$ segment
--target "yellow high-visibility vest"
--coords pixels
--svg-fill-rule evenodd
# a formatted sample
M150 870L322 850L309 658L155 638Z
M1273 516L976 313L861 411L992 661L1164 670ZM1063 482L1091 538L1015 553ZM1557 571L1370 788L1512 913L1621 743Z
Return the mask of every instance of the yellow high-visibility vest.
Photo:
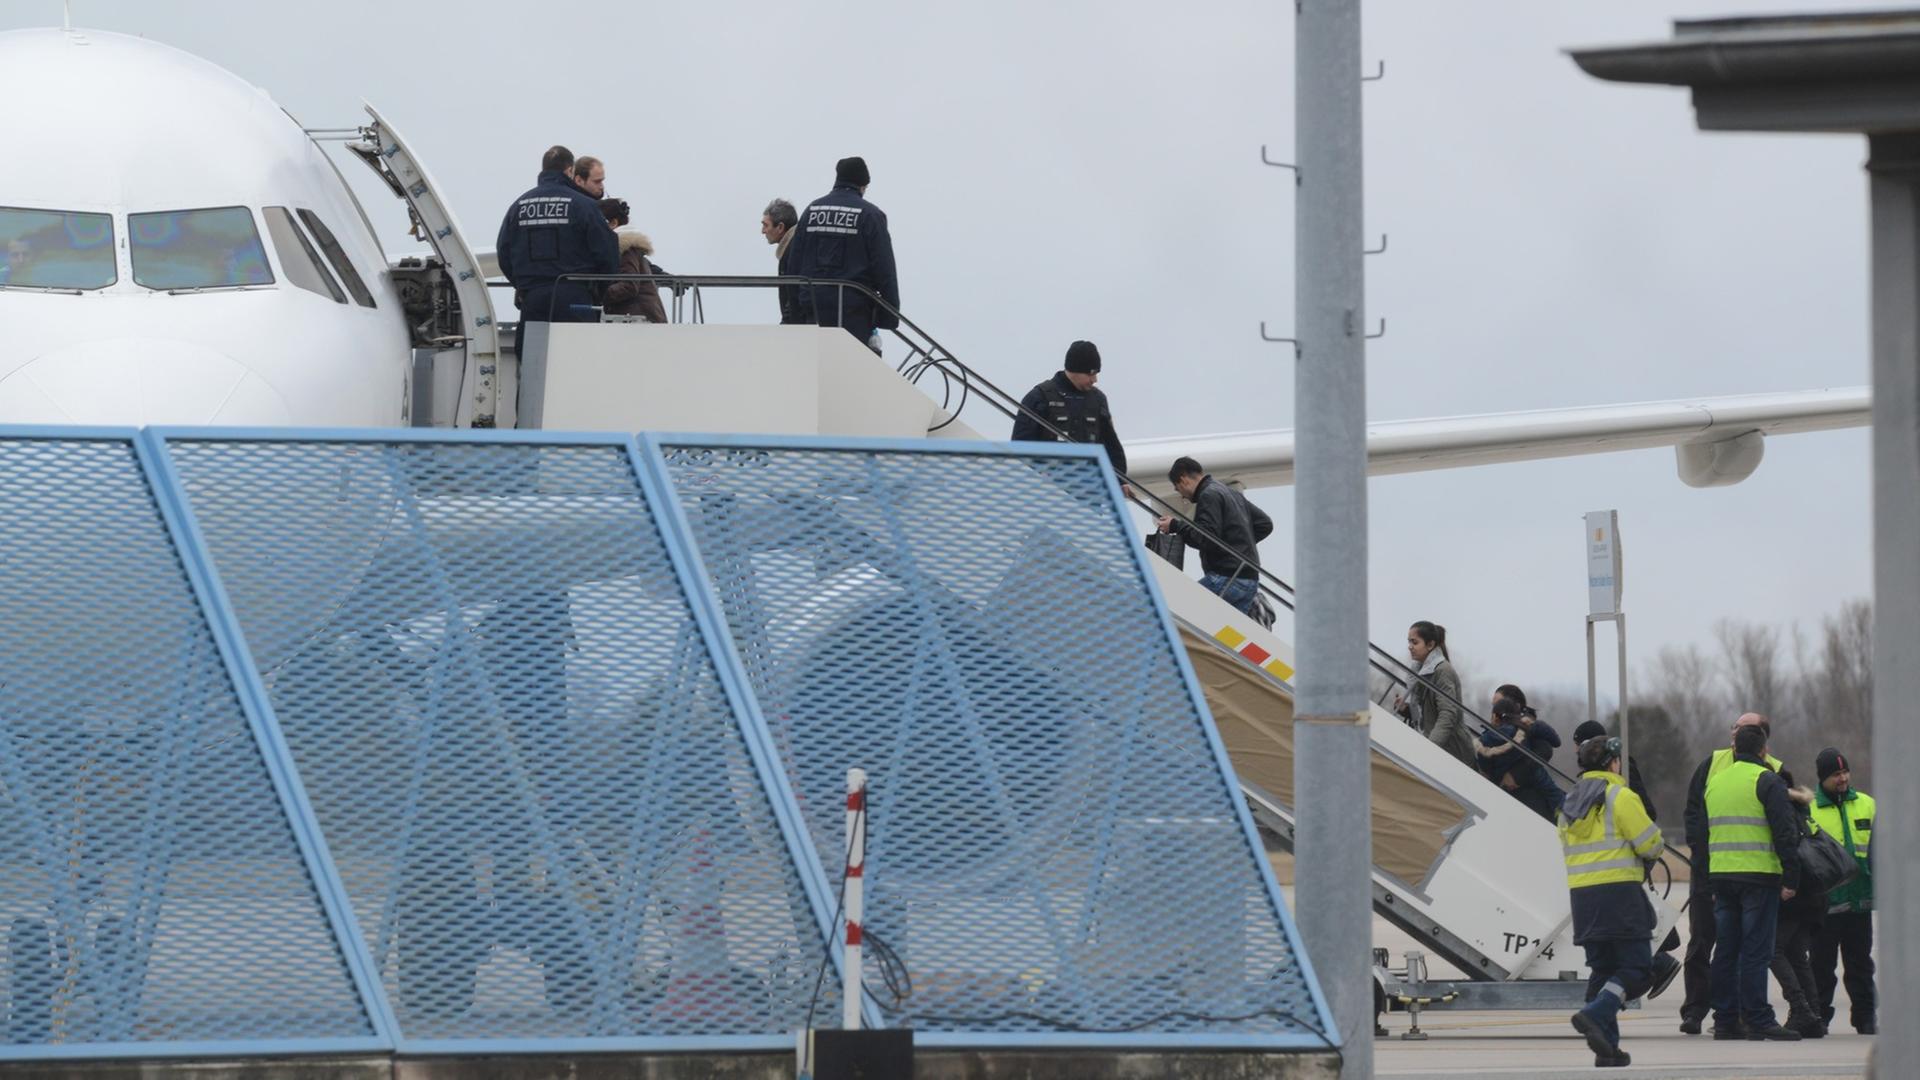
M1707 784L1705 801L1709 827L1709 873L1740 873L1780 875L1782 866L1774 847L1772 831L1768 823L1764 806L1757 794L1757 781L1768 769L1752 762L1734 760Z
M1660 830L1650 819L1639 796L1626 787L1620 775L1605 771L1588 771L1580 779L1601 778L1609 784L1604 801L1573 822L1560 813L1558 823L1570 889L1617 882L1637 883L1643 879L1642 862L1657 857L1664 846Z
M1854 855L1863 859L1868 856L1876 804L1871 797L1862 792L1853 792L1854 798L1841 803L1822 806L1817 801L1811 812L1814 823L1844 845L1851 836Z
M1711 756L1707 777L1709 783L1721 772L1734 761L1733 750L1729 747L1714 751ZM1782 766L1782 761L1769 755L1765 759L1769 769L1777 773Z

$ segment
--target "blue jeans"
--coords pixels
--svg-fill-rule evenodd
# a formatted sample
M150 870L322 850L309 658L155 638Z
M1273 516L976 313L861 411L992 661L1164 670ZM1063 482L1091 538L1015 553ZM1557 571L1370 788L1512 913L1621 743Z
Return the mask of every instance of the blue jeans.
M1779 884L1760 885L1722 880L1714 884L1716 926L1711 968L1711 998L1715 1027L1742 1021L1751 1029L1772 1027L1777 1021L1768 999L1768 980L1780 904Z
M1226 575L1207 573L1200 580L1200 584L1245 614L1253 615L1253 606L1257 593L1257 582L1251 577L1232 579Z
M1652 972L1652 952L1650 940L1643 938L1634 940L1613 940L1590 942L1584 945L1587 963L1592 973L1588 986L1598 986L1597 992L1581 1011L1596 1020L1615 1047L1619 1042L1618 1013L1629 1002L1641 996L1650 987Z

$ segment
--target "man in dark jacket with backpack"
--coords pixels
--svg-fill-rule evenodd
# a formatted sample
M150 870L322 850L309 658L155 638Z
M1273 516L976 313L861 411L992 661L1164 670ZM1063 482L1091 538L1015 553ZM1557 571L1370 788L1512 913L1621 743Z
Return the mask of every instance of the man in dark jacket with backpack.
M1256 615L1260 561L1257 543L1273 531L1270 518L1237 491L1213 479L1194 458L1183 456L1175 461L1168 474L1170 483L1195 507L1191 522L1164 516L1159 519L1159 529L1176 534L1200 552L1203 575L1200 584L1246 614Z

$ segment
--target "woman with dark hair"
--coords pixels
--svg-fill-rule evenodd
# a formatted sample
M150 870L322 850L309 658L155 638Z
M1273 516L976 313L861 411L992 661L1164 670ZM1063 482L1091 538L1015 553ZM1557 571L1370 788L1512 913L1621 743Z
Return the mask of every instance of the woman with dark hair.
M654 248L646 235L630 228L630 207L624 199L608 198L600 200L601 211L618 236L619 273L629 275L656 275L662 273L661 268L649 261ZM610 283L606 289L603 300L604 310L609 314L642 317L653 323L666 323L667 318L657 285L651 282L627 280Z
M1511 697L1496 697L1492 710L1492 723L1480 733L1476 749L1482 773L1548 821L1554 821L1565 796L1543 763L1544 756L1551 751L1544 736L1551 736L1551 746L1559 745L1557 732L1528 714L1532 711Z
M1777 918L1774 951L1770 966L1789 1006L1789 1015L1782 1025L1801 1034L1803 1038L1819 1038L1827 1034L1827 1026L1818 1003L1818 990L1811 964L1810 949L1824 922L1827 905L1827 893L1814 893L1804 885L1802 890L1781 903ZM1783 766L1777 773L1786 787L1799 829L1807 833L1813 829L1811 811L1815 798L1813 790L1796 785L1790 771Z
M1395 706L1399 714L1413 723L1433 742L1443 747L1470 768L1477 768L1473 737L1468 728L1461 703L1461 682L1451 664L1447 650L1445 627L1425 620L1412 623L1407 636L1408 650L1417 677L1408 692Z

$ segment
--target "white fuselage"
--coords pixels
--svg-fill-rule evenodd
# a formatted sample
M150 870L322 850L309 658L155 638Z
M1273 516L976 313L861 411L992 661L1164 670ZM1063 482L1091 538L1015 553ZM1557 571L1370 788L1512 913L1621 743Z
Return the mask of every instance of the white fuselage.
M0 99L13 103L0 117L0 275L0 423L368 426L401 424L410 351L407 327L382 249L339 172L302 128L262 91L207 61L144 39L92 31L33 30L0 33Z

